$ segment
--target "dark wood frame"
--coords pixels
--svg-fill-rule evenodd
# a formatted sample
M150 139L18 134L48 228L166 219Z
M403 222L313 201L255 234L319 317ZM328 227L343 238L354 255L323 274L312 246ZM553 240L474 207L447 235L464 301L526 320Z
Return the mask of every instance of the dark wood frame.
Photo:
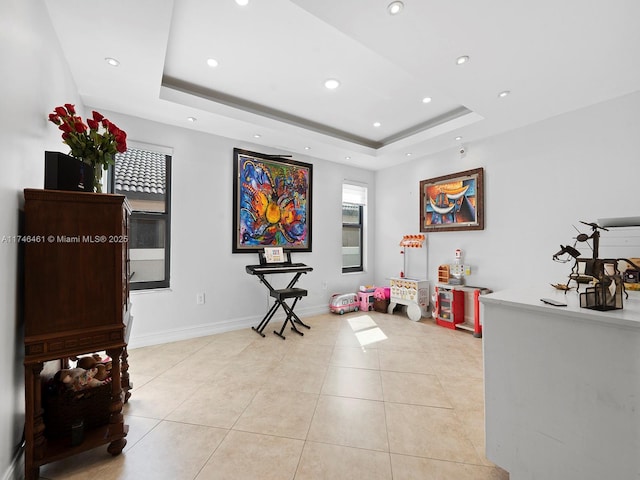
M278 246L290 251L310 252L312 248L312 189L313 165L293 160L276 155L268 155L235 148L233 154L234 159L233 172L233 204L232 253L254 253L262 251L265 246ZM275 199L278 205L286 205L295 200L291 194L304 199L305 203L302 221L295 225L289 224L290 228L303 229L304 235L304 240L299 242L279 241L286 234L294 233L292 229L288 230L279 221L271 225L278 227L282 233L270 239L265 239L264 243L250 244L243 242L242 222L241 217L243 211L246 212L253 207L249 204L242 204L242 198L247 194L255 195L256 185L250 185L245 181L246 175L241 179L241 172L246 163L254 162L262 167L287 168L305 175L307 180L306 184L296 185L293 193L286 187L287 192L282 192L279 198ZM278 182L270 175L264 175L263 180L268 181L271 186L267 189L274 193L277 189L284 190L282 184L272 185ZM265 216L264 221L268 223Z
M475 230L484 230L484 173L483 168L478 168L420 181L420 231L425 232ZM429 194L436 189L457 182L469 186L470 193L464 193L457 199L452 200L455 204L452 210L455 214L440 214L434 211L430 199L435 200L433 195ZM436 214L442 223L432 223ZM475 213L474 218L465 217L470 213ZM453 202L448 195L446 201ZM464 206L464 211L460 211ZM462 218L457 217L462 214ZM449 203L449 207L453 206Z

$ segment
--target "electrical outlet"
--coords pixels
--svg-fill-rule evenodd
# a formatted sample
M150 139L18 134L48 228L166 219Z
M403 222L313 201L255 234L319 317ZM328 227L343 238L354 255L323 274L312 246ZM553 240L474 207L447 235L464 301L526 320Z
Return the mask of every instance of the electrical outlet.
M196 295L196 302L198 305L202 305L205 304L205 295L204 293L200 293Z

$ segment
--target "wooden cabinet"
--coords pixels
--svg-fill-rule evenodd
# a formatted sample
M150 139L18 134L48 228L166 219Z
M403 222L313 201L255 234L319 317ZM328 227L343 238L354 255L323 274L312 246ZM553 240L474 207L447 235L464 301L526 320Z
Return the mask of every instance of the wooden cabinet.
M450 269L449 265L440 265L438 268L438 282L443 284L447 284L449 282L450 276Z
M25 476L26 480L37 479L41 465L105 444L112 455L118 455L125 446L128 427L124 423L122 408L129 389L126 338L130 323L128 238L130 209L124 196L78 192L26 189L24 193L24 299L25 343ZM103 351L112 359L108 424L84 432L82 443L72 446L69 438L50 440L45 435L46 426L43 419L41 374L44 362L58 360L62 363L69 357Z

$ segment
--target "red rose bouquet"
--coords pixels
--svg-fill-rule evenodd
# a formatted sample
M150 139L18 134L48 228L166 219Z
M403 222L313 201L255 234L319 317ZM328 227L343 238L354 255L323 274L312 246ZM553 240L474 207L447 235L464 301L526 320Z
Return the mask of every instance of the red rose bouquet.
M96 191L101 192L101 187L102 169L107 170L109 165L114 164L114 153L123 153L127 150L126 139L126 133L99 113L95 111L92 112L92 118L88 118L86 125L80 116L76 114L74 105L65 103L64 107L60 106L55 108L53 112L49 114L49 120L57 126L62 132L63 143L67 144L71 150L70 155L81 160L94 168L95 183Z

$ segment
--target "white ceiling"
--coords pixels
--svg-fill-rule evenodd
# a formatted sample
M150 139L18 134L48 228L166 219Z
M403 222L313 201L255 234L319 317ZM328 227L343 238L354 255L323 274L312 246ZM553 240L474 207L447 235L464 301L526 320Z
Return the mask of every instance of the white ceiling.
M111 0L107 3L83 0L44 0L83 101L87 105L262 145L265 153L274 148L376 170L473 141L612 98L640 90L640 0L404 0L405 9L394 17L385 9L391 0L251 0L247 6L238 6L234 0ZM322 85L327 78L339 78L342 86L331 92ZM118 68L106 65L105 56L120 60ZM465 65L457 65L455 59L464 54L471 58ZM212 69L205 61L214 57L220 64ZM512 93L503 99L497 96L504 89ZM421 101L427 95L433 99L429 104Z

